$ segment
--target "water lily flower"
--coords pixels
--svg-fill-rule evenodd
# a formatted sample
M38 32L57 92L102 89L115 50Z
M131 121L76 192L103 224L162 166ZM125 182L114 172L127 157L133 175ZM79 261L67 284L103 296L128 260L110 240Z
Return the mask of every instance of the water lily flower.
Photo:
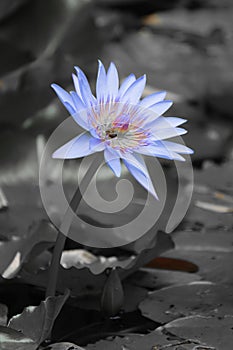
M166 140L169 138L185 134L186 130L178 126L187 121L181 118L161 116L171 107L172 101L164 100L166 92L162 91L154 93L142 99L141 98L146 82L145 74L137 79L132 73L119 85L118 72L115 65L111 63L107 72L100 60L99 65L96 86L96 96L93 95L86 76L79 67L75 67L77 75L73 74L73 79L75 90L69 93L56 84L51 85L61 101L74 119L85 131L74 138L53 153L53 158L68 159L83 157L96 152L104 151L105 161L118 178L121 174L121 158L129 171L140 184L156 198L158 198L142 155L157 157L174 160L186 160L180 155L194 153L191 149L183 145Z

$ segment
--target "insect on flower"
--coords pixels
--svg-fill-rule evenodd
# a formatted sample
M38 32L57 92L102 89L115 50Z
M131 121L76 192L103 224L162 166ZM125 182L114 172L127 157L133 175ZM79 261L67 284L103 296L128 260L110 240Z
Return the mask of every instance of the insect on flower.
M142 99L141 98L146 82L145 75L137 79L133 73L129 75L119 87L118 73L114 63L111 63L107 72L100 60L99 65L96 86L96 98L92 93L87 79L81 68L75 67L77 75L73 74L73 79L75 90L69 93L56 84L51 84L61 101L75 120L85 131L64 145L54 152L53 158L68 159L83 157L96 152L104 151L105 161L117 177L121 176L121 159L133 177L157 199L157 196L144 160L141 155L146 155L174 160L186 160L180 155L194 153L191 149L183 145L165 139L185 134L186 130L178 127L187 120L181 118L161 116L171 107L172 101L164 100L166 92L162 91L154 93Z

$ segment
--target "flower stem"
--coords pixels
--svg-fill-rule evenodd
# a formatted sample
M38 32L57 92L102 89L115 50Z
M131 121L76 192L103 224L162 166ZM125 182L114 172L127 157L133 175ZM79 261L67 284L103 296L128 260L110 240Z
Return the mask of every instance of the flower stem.
M58 234L53 253L51 264L49 270L49 276L47 288L46 293L46 298L55 296L56 292L57 283L61 257L69 230L73 220L74 215L81 201L82 197L82 193L84 193L89 184L102 162L101 158L97 153L95 158L92 162L83 179L82 180L80 185L75 192L67 209L65 213L59 229Z

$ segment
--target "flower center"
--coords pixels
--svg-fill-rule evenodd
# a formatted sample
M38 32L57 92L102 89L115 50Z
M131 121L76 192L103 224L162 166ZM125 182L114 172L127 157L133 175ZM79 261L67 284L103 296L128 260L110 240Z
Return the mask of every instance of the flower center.
M112 139L117 137L118 135L118 134L113 128L109 130L106 130L106 138L108 138Z
M106 142L110 147L123 151L127 151L135 149L148 143L149 130L144 130L140 127L140 123L135 122L135 118L138 116L140 111L126 104L100 104L91 110L91 112L89 116L92 127L95 131L99 138Z

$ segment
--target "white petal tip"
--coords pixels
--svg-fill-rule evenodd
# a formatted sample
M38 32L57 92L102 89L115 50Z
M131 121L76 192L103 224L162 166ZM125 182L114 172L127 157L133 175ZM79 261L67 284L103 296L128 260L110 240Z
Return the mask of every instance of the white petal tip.
M56 91L56 89L60 88L59 87L59 85L58 85L54 83L50 85L52 89Z

